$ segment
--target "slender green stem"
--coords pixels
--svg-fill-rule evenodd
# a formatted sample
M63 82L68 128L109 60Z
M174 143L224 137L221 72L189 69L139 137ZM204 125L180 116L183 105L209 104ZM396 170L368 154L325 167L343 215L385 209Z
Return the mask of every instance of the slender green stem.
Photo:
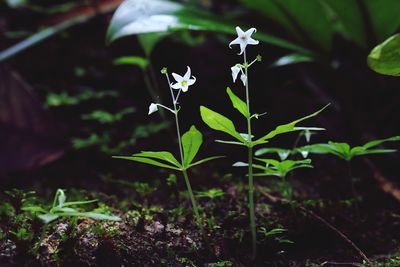
M204 228L201 222L201 218L199 212L197 203L191 186L187 171L186 166L184 166L184 158L183 149L180 130L178 113L179 111L177 107L177 101L181 91L179 91L176 97L174 95L170 80L168 74L166 74L167 79L170 89L173 103L175 119L176 129L178 138L178 142L180 155L181 163L183 167L182 172L189 195L194 213L195 215L197 225L199 226L203 236L206 239Z
M196 220L197 224L200 228L203 236L206 237L203 225L201 221L201 219L198 208L197 203L194 196L191 186L189 178L187 172L187 170L183 170L182 172L185 180L186 185L190 198L194 213L195 213Z
M248 77L248 68L249 66L247 62L246 53L246 49L244 52L244 61L246 80L245 85L246 89L246 93L247 113L248 114L247 121L248 148L248 195L249 207L250 223L250 227L252 239L252 259L254 260L256 256L256 245L257 241L256 232L255 211L254 202L254 192L253 169L253 155L252 134L250 106L249 87L248 82L249 78Z

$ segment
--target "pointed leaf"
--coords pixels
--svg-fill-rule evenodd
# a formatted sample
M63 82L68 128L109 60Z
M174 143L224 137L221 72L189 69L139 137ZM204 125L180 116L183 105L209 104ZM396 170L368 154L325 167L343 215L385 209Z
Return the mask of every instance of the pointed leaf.
M170 165L165 164L152 159L143 157L125 156L113 156L113 158L123 159L128 160L139 162L156 166L160 167L167 168L175 170L179 170L181 169Z
M145 58L138 56L123 56L125 57L120 57L114 60L113 63L113 64L118 65L132 65L137 66L143 70L146 70L149 64L149 60Z
M97 220L102 220L117 221L121 221L121 218L117 216L112 215L108 215L94 212L84 212L83 215L90 218Z
M171 153L166 151L142 151L142 152L134 154L131 156L138 157L143 157L157 159L165 161L174 165L179 168L181 167L181 165Z
M314 117L320 113L330 105L331 104L328 104L321 109L309 115L294 121L287 124L281 125L279 126L274 130L270 132L266 135L255 141L253 144L256 145L260 144L262 142L272 138L278 135L285 133L296 131L296 124L310 118ZM304 127L299 128L304 130Z
M400 76L400 34L396 34L385 41L381 44L377 46L372 50L368 56L368 64L371 69L378 73L386 75L396 76Z
M193 163L188 166L188 168L190 168L197 165L213 160L221 158L223 158L226 156L211 156L213 157L208 157Z
M392 137L383 139L373 140L363 145L363 147L367 149L370 148L374 147L381 144L385 142L394 141L400 141L400 136L394 136Z
M59 215L47 213L48 214L44 214L38 215L38 219L39 218L46 224L47 224L59 218Z
M227 91L227 93L233 105L244 117L249 118L250 114L249 116L247 105L247 104L232 92L232 91L228 86Z
M301 54L289 54L291 55L287 55L280 58L278 60L271 64L271 67L278 67L290 65L307 62L311 62L315 60L315 59L310 56Z
M186 167L191 163L198 152L199 149L203 141L202 133L198 131L195 126L192 126L189 131L186 132L182 137L182 142L184 158L183 166Z
M219 140L215 140L215 142L219 143L228 144L237 145L246 146L245 144L240 142L234 141Z
M244 143L246 142L244 138L237 132L233 123L231 120L216 112L212 111L213 110L206 108L208 107L201 106L200 108L201 116L203 120L210 128L227 133L241 142Z

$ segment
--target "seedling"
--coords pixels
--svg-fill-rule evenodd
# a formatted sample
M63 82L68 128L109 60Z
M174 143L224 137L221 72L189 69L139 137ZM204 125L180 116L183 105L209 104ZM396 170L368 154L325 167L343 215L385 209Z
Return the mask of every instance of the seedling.
M253 61L249 62L246 55L246 49L247 45L257 45L258 41L254 40L251 36L256 30L254 27L244 32L240 27L236 27L236 31L238 36L235 40L230 43L229 46L236 45L240 45L240 51L239 55L243 55L244 61L231 67L233 82L235 82L240 72L240 78L245 88L246 98L245 102L239 97L228 87L227 92L234 108L238 110L245 118L247 123L247 133L242 133L238 132L232 120L206 107L201 106L200 110L203 121L211 128L215 130L224 132L234 138L234 140L216 140L219 142L227 144L239 145L247 147L247 154L248 161L246 165L242 165L248 167L248 193L250 224L252 239L252 258L254 259L256 255L256 223L255 219L253 169L253 149L258 145L264 144L276 136L282 134L297 131L303 131L305 128L296 127L297 124L318 114L327 107L327 106L314 113L284 125L280 125L276 129L257 139L253 139L252 128L252 119L257 119L266 114L251 113L250 106L249 73L249 68L256 62L261 60L261 56L257 56Z
M356 146L351 148L349 144L329 141L328 144L315 144L302 147L297 149L299 152L304 151L308 151L309 153L320 154L331 154L336 156L348 162L350 162L354 157L371 154L377 154L392 153L398 151L394 149L387 149L375 148L379 145L386 142L395 141L400 141L400 136L395 136L389 138L373 140L361 146Z
M262 165L254 164L253 167L263 171L262 173L256 173L255 176L277 176L281 178L285 178L289 172L299 168L310 168L314 167L311 164L311 159L300 160L294 161L296 160L288 160L280 161L272 159L268 159L256 158L257 160L262 162L266 165Z
M201 192L197 192L196 195L199 198L205 198L214 199L222 197L225 195L224 191L220 190L222 189L212 188L207 191Z
M144 151L134 154L131 156L114 156L114 158L129 160L175 170L181 172L184 178L185 182L197 223L205 238L205 233L199 212L197 203L192 189L187 170L192 167L214 159L220 158L220 156L216 156L210 157L194 162L193 161L197 154L203 141L202 133L197 130L195 126L191 126L190 130L181 136L180 130L179 117L180 106L178 101L181 93L186 93L191 85L192 85L196 82L196 78L192 76L190 67L187 67L187 71L184 76L174 73L172 75L176 82L171 84L167 69L163 68L161 73L165 75L169 86L172 102L172 108L171 108L159 103L151 103L149 107L149 115L157 111L159 107L163 108L170 112L174 115L176 127L178 144L179 149L180 161L175 158L172 153L165 151Z
M64 190L58 189L55 195L54 200L52 206L48 208L41 206L23 206L22 210L32 212L40 215L36 215L46 224L50 224L49 223L56 220L61 217L86 217L91 218L97 220L103 220L118 221L122 220L118 216L108 215L91 211L87 212L78 210L79 209L71 207L75 207L93 203L98 200L76 201L70 202L66 202L66 196Z

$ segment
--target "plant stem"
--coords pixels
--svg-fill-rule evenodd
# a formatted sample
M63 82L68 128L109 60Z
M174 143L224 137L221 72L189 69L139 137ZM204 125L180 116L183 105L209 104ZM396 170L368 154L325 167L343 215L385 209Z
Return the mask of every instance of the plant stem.
M251 257L253 261L256 256L256 245L257 241L256 232L255 211L254 202L254 192L253 169L253 156L252 133L251 121L250 104L249 89L248 82L249 78L248 77L248 67L246 55L246 50L244 50L244 61L246 80L245 85L246 89L246 93L247 115L248 113L247 120L247 124L248 146L247 144L248 150L248 195L249 207L250 223L250 227L252 239L252 253Z
M166 74L167 79L170 89L173 103L175 119L176 128L178 140L179 150L180 154L181 164L183 166L182 173L184 177L185 182L195 216L197 225L199 226L203 236L206 239L204 228L201 222L201 218L199 213L197 204L190 182L187 171L186 166L184 166L184 158L183 149L180 130L178 113L177 102L178 96L179 98L180 90L175 98L171 85L168 74Z
M202 224L196 201L192 190L189 178L187 172L187 170L183 170L182 172L185 180L186 185L190 198L194 213L195 213L196 220L197 224L200 228L203 236L204 238L206 237L205 234L204 228Z

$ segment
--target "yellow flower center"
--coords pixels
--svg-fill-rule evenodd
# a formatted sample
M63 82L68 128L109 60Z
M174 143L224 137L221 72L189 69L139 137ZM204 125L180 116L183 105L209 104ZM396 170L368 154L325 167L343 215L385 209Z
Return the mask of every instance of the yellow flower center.
M185 80L184 79L181 83L181 85L185 87L186 85L187 87L187 81Z

